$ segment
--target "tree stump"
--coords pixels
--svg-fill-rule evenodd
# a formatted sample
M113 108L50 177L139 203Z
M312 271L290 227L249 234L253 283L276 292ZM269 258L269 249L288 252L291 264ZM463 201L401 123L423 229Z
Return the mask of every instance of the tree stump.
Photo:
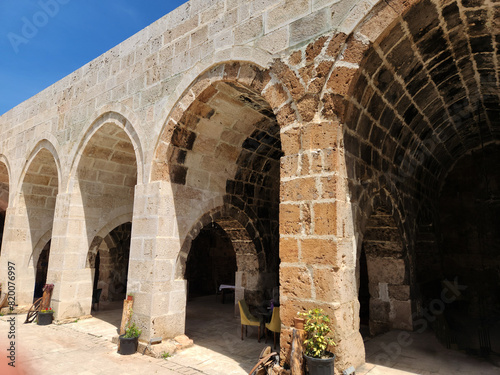
M292 332L292 340L290 361L291 373L294 375L304 375L304 360L303 356L304 350L304 341L307 337L307 332L304 330L294 328Z
M122 314L122 318L120 328L120 335L121 335L125 334L125 330L131 316L131 311L133 304L133 300L124 300L123 310Z

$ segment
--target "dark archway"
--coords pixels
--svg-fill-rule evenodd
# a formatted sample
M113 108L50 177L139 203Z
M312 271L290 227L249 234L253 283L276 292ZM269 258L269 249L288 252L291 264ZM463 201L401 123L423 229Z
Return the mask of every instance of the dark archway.
M131 232L131 223L127 222L114 228L110 233L103 238L98 236L94 238L88 253L87 263L87 267L93 269L93 290L101 289L101 301L119 301L125 299L127 290L127 282L130 254Z
M219 294L221 284L231 285L235 285L237 268L236 261L236 254L230 238L221 226L215 223L211 223L203 228L198 235L192 242L186 266L185 278L188 282L188 288L189 297Z
M48 270L48 265L50 254L50 249L51 241L49 241L44 247L41 252L38 258L36 269L35 283L34 296L34 300L43 296L43 288L46 283Z

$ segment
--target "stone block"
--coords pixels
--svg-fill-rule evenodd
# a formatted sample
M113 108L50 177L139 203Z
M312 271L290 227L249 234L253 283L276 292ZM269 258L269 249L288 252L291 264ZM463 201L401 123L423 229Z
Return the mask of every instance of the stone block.
M317 235L329 235L337 233L337 214L336 205L335 201L330 203L317 203L313 205L314 217L314 233Z
M375 283L383 282L395 285L402 284L405 278L405 265L404 260L400 259L388 258L374 258L367 255L368 275L369 273L370 282Z
M323 9L301 18L295 21L290 24L290 45L294 45L310 39L330 29L331 27L331 19L329 9L323 7Z
M292 201L296 202L301 201L308 201L317 199L319 196L315 178L307 177L309 178L298 178L291 180L282 182L280 191L281 201L285 202L288 201Z
M280 268L280 293L284 296L292 298L306 299L311 298L312 294L311 288L312 284L312 279L308 269L302 266L288 266L282 265Z
M333 301L343 303L351 301L356 299L358 295L356 281L354 273L354 269L346 269L336 270L332 268L313 268L314 286L317 299L324 302L328 302Z
M412 310L411 301L391 301L392 308L391 315L391 324L394 329L398 329L411 331L413 329Z
M389 317L391 306L389 301L384 301L380 299L370 298L370 320L372 321L388 323L390 321Z
M299 261L299 254L298 243L297 239L293 238L288 238L280 237L280 247L279 245L280 252L280 259L282 263L295 263Z
M280 206L280 233L285 235L288 234L296 234L300 233L301 229L300 210L300 205L286 204L281 203Z
M264 35L257 40L256 39L255 45L259 48L272 54L275 54L288 48L289 44L289 27L283 27L273 31Z
M327 83L327 88L332 90L335 93L341 95L347 95L351 83L354 77L358 70L349 67L341 66L336 66L333 71Z
M249 19L249 20L237 26L234 31L234 38L235 44L244 44L249 42L263 35L264 30L263 27L263 16L258 16Z
M322 239L313 238L309 239L301 239L301 250L302 260L305 264L312 265L327 265L335 267L339 267L337 256L337 244L334 240L328 239Z
M389 294L390 298L395 300L402 301L408 301L410 298L410 289L409 285L390 285L389 288Z
M267 11L266 24L266 32L276 29L297 19L306 14L310 12L309 0L284 0L278 5L271 9Z

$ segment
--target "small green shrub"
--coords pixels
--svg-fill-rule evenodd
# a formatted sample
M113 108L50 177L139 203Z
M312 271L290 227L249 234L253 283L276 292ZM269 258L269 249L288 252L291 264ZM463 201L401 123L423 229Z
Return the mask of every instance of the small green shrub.
M171 357L171 354L168 352L163 352L161 355L161 356L163 359L167 359Z
M326 336L331 333L331 328L329 326L330 320L328 315L324 314L323 310L316 308L317 309L310 310L306 313L298 313L299 316L303 316L305 318L304 329L308 334L308 338L304 341L305 347L305 354L310 357L317 358L323 358L327 356L326 352L329 345L336 345L332 338Z
M138 329L138 327L134 324L136 323L132 323L126 328L124 338L129 338L138 337L141 335L142 331L143 330Z

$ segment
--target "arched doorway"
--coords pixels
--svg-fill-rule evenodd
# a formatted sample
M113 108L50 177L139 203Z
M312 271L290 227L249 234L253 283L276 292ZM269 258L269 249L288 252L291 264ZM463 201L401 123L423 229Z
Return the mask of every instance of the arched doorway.
M45 286L47 279L48 267L50 252L50 247L51 241L49 241L44 247L40 253L37 262L35 279L34 300L35 300L43 296L43 287Z
M271 107L261 95L264 86L258 82L267 79L263 70L250 64L235 62L220 65L207 71L197 79L175 107L160 138L153 167L153 179L164 179L170 182L176 214L176 227L181 245L176 274L177 280L183 280L186 261L193 241L204 226L213 222L221 226L231 239L236 255L237 271L234 285L241 284L242 292L249 305L260 304L265 298L269 298L267 291L278 285L279 263L279 201L280 159L282 155L279 126ZM255 77L250 80L237 78L240 70ZM243 240L235 241L231 234L245 233ZM181 316L183 307L179 306L178 311ZM210 217L214 213L217 217Z
M446 282L454 282L455 275L467 273L467 277L472 277L477 269L485 270L474 282L490 284L485 300L494 307L496 276L486 276L492 269L476 267L487 251L479 253L478 243L488 238L488 225L480 224L481 230L471 230L472 225L459 227L454 224L455 219L463 218L462 225L472 219L472 213L466 219L455 211L462 207L462 213L469 212L456 198L458 193L468 205L479 207L481 199L483 216L476 216L476 225L495 212L495 196L463 189L465 177L460 181L451 177L461 160L483 148L488 155L486 171L495 162L494 153L486 150L487 145L498 143L499 110L497 68L493 61L498 28L494 28L492 4L484 2L468 3L422 0L411 6L404 2L396 2L403 12L377 30L369 28L378 22L377 17L368 17L357 30L368 35L371 42L359 62L360 67L350 89L346 111L342 115L345 120L344 139L352 201L359 205L353 209L358 221L369 220L361 215L371 192L386 190L393 197L397 211L394 216L408 254L408 284L412 302L411 313L427 327L435 326L435 332L446 332L449 322L443 320L451 306L441 296L448 296ZM478 172L480 164L477 159L475 164L462 169L463 174L475 178L472 186L479 186L484 174ZM382 15L386 4L380 4L374 15ZM464 241L467 232L474 233L474 241ZM450 335L444 342L451 346L456 338ZM475 335L486 343L488 335ZM487 256L489 264L496 264L496 259ZM366 251L368 273L370 277L369 255ZM453 243L457 245L453 250L448 247ZM464 319L473 320L473 314Z
M103 238L99 236L95 237L88 254L87 267L92 270L93 278L93 295L95 300L97 292L99 297L99 302L109 302L122 301L125 299L127 290L127 282L130 253L131 231L131 223L127 222L116 227Z
M203 228L198 235L192 242L186 266L185 278L188 282L188 299L198 296L213 295L218 295L223 291L222 302L226 302L224 298L227 290L220 290L221 285L235 286L236 278L236 255L233 246L229 237L222 228L216 223L211 223ZM234 299L234 290L230 293Z

